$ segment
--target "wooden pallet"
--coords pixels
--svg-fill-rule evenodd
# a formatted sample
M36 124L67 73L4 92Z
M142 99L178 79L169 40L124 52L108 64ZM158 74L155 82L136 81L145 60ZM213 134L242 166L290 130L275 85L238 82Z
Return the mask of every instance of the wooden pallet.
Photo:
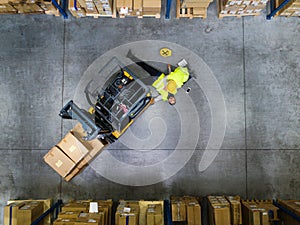
M207 16L207 8L203 7L203 11L200 13L195 14L193 8L181 8L180 5L180 0L177 0L176 6L177 4L177 10L176 17L177 19L182 18L187 18L191 19L196 18L201 18L205 19Z
M159 18L161 17L160 12L154 13L156 12L140 12L138 13L133 11L132 13L126 15L124 14L120 14L119 12L119 18L150 18L148 17L155 18Z

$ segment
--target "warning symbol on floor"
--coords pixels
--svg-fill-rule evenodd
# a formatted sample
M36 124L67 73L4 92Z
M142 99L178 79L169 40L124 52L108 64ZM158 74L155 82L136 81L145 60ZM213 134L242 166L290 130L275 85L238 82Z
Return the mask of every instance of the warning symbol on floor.
M172 55L172 51L168 48L161 48L160 51L160 55L164 57L170 57Z

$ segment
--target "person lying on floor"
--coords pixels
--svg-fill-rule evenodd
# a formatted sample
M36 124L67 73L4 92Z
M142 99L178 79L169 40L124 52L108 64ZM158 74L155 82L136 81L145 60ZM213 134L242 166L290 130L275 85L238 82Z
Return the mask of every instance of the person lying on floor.
M167 75L148 64L144 62L132 54L131 50L129 50L128 54L127 52L127 57L131 59L134 62L141 67L146 71L152 76L157 77L157 78L152 84L152 85L156 90L159 94L159 95L154 98L154 102L161 101L159 100L168 101L170 105L174 105L176 102L175 94L177 93L177 89L182 87L185 82L189 79L190 75L188 70L186 60L182 61L181 66L178 66L172 73L169 68L169 74Z

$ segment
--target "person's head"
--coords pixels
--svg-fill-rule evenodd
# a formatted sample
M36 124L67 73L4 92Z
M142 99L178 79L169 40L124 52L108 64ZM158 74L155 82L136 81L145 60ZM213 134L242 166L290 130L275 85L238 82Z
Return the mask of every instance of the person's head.
M170 96L168 99L169 104L171 105L175 105L176 104L176 100L174 96Z

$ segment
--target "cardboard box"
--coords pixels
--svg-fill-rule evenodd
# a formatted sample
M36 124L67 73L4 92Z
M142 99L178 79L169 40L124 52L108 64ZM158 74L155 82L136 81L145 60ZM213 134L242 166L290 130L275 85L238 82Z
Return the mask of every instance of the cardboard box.
M261 218L262 220L261 214L264 210L258 207L258 204L254 201L242 201L242 208L243 224L248 225L261 225Z
M17 217L18 209L25 205L25 203L23 202L18 202L16 203L11 203L5 206L4 209L4 225L17 225Z
M0 14L13 13L17 13L17 9L16 9L12 6L9 4L0 4Z
M64 212L60 212L57 217L57 218L66 219L77 219L79 216L80 212L76 211L75 212L73 211L62 211Z
M201 207L198 201L195 197L188 196L184 196L185 206L186 204L187 218L187 224L190 225L201 225Z
M139 223L139 203L135 201L134 202L126 201L120 201L119 205L117 208L115 216L115 224L118 225L138 225Z
M133 0L133 9L136 10L142 10L143 6L143 0Z
M241 200L239 196L226 196L226 198L229 202L230 204L231 222L232 225L241 225L243 221L242 220L242 213Z
M184 199L180 197L176 197L172 196L171 199L171 205L172 217L172 221L175 222L186 221L186 207Z
M149 204L146 213L146 225L161 225L163 220L162 207L162 205L160 204Z
M87 154L92 148L86 141L84 144L71 132L70 132L56 145L70 158L71 158L74 163L78 163L83 157L87 155Z
M17 214L17 223L20 224L25 225L29 225L40 216L43 214L43 202L33 201L31 202L26 202L23 206L18 209ZM38 224L42 224L42 220L41 222Z
M44 157L44 161L51 167L59 174L63 177L64 177L70 173L71 171L76 165L64 152L57 147L55 145Z
M9 205L13 203L16 204L25 204L26 202L30 202L34 201L41 202L43 205L43 212L47 211L53 204L51 203L53 202L52 199L40 199L36 200L38 199L32 200L33 199L19 200L12 200L14 199L7 201L8 206ZM49 214L49 215L46 216L43 220L43 225L51 225L52 223L51 216L53 216Z
M53 225L75 225L75 223L77 219L71 218L64 218L66 219L61 218L57 218L53 223Z
M143 8L161 8L161 0L143 0Z
M300 217L300 200L278 200L278 203L283 207L291 212L297 216ZM278 215L280 219L284 224L289 225L300 225L300 222L295 219L295 218L281 210L278 211L279 215Z
M88 212L89 207L89 203L87 202L81 202L83 203L77 202L68 202L70 203L66 203L62 208L62 212L67 212L71 211L76 212Z
M228 201L222 196L208 196L208 200L209 204L208 208L209 216L209 224L212 225L229 225L231 224L230 217L230 205Z
M118 9L124 7L129 7L127 8L131 9L133 8L133 4L132 0L116 0L116 6Z
M93 223L101 225L105 224L104 223L104 221L103 212L97 213L87 213L81 212L75 224L77 224L77 223L81 225L81 224L84 225L87 223Z
M112 207L113 203L111 199L109 200L100 200L96 201L98 202L98 208L99 212L101 211L105 212L104 217L104 225L111 225L112 215Z

